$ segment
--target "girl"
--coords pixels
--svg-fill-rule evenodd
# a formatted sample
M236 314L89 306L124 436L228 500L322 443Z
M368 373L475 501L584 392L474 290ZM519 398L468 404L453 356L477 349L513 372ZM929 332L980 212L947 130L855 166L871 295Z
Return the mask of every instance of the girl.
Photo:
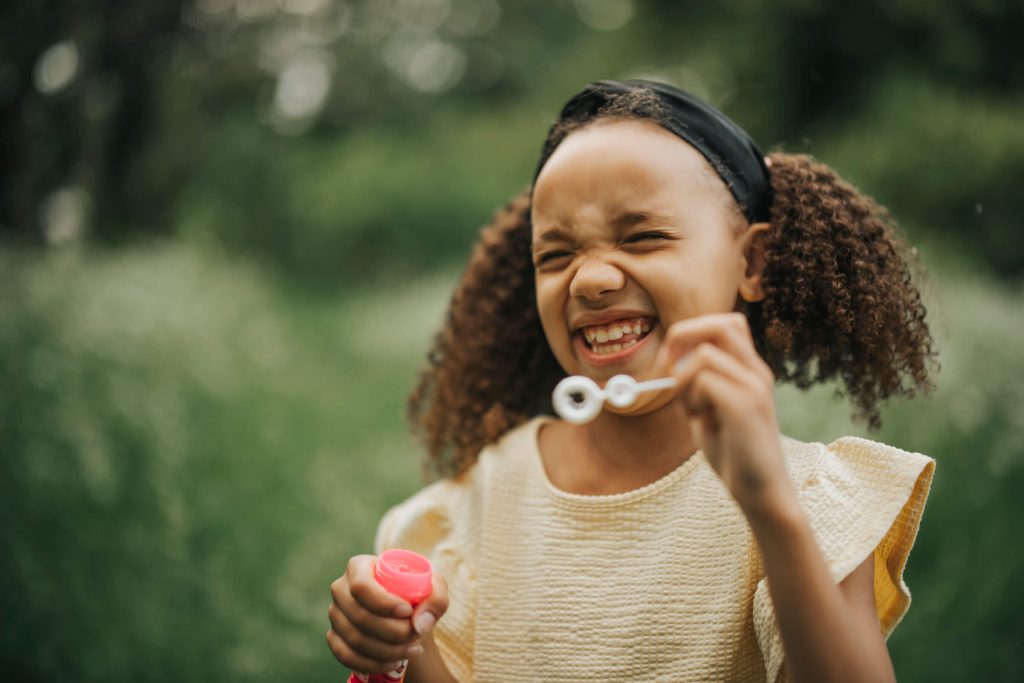
M433 596L415 608L379 588L372 578L373 556L356 556L333 586L328 643L337 660L358 671L382 672L409 658L409 681L641 680L676 681L894 681L885 641L911 600L901 575L920 522L934 467L932 459L859 438L842 438L829 445L799 442L778 434L773 396L774 381L791 380L801 387L838 377L862 418L877 427L881 400L929 388L934 354L923 305L885 213L824 166L805 156L776 153L766 158L738 126L712 107L667 84L632 81L593 83L568 102L547 137L531 190L514 199L483 231L409 406L412 419L426 437L430 463L444 478L387 513L378 530L378 550L404 546L430 556L438 576ZM609 406L589 424L573 425L549 417L551 389L565 375L585 375L601 384L620 373L642 380L673 376L677 387L645 395L626 410Z

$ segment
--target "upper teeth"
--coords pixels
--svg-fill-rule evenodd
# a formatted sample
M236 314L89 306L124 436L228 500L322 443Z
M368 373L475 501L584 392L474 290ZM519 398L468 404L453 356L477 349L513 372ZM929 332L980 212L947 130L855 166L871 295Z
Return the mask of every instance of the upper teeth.
M601 344L621 340L624 335L631 334L638 335L650 331L652 325L650 319L638 318L636 319L615 321L605 325L596 325L584 327L582 331L586 338L592 345L596 343Z

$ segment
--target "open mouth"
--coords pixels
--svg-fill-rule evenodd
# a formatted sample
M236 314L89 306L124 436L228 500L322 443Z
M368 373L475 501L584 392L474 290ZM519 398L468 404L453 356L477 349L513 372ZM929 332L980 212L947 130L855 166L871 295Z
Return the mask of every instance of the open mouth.
M629 349L636 345L650 333L656 323L655 319L647 317L638 317L623 319L600 325L595 325L583 327L579 331L587 348L596 355L603 356L618 353Z

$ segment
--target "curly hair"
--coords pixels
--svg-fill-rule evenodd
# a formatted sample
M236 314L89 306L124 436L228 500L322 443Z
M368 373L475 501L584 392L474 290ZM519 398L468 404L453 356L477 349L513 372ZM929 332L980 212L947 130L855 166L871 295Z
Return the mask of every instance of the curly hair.
M757 350L780 381L790 381L803 388L838 378L854 407L854 415L876 430L881 423L879 404L892 396L910 396L933 387L928 373L938 366L932 338L925 318L926 310L912 276L916 254L902 241L889 214L826 166L807 155L776 152L769 155L772 197L770 227L765 236L764 300L743 305ZM450 303L445 325L436 338L425 368L409 398L409 420L427 446L427 468L444 477L462 474L474 463L480 450L510 429L538 414L551 412L550 396L555 385L565 374L549 349L535 305L534 271L531 258L530 189L518 194L485 225ZM658 119L660 113L643 94L626 96L591 119L628 117ZM565 137L589 122L559 122L551 128L542 157L548 156Z
M523 191L496 213L492 221L482 231L465 270L449 304L445 325L437 335L428 357L428 365L408 399L409 417L414 429L421 432L426 444L430 469L445 475L459 474L473 464L480 449L510 429L537 414L551 411L550 396L556 383L565 375L548 346L535 305L534 273L530 250L531 235L529 191Z

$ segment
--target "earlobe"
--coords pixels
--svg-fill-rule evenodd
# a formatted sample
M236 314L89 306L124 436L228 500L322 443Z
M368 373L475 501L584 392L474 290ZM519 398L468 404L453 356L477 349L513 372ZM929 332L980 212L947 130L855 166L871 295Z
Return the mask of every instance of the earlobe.
M739 287L739 293L743 300L751 303L763 300L765 296L762 286L762 278L766 263L765 246L765 237L771 226L768 222L752 223L743 237L744 272Z

